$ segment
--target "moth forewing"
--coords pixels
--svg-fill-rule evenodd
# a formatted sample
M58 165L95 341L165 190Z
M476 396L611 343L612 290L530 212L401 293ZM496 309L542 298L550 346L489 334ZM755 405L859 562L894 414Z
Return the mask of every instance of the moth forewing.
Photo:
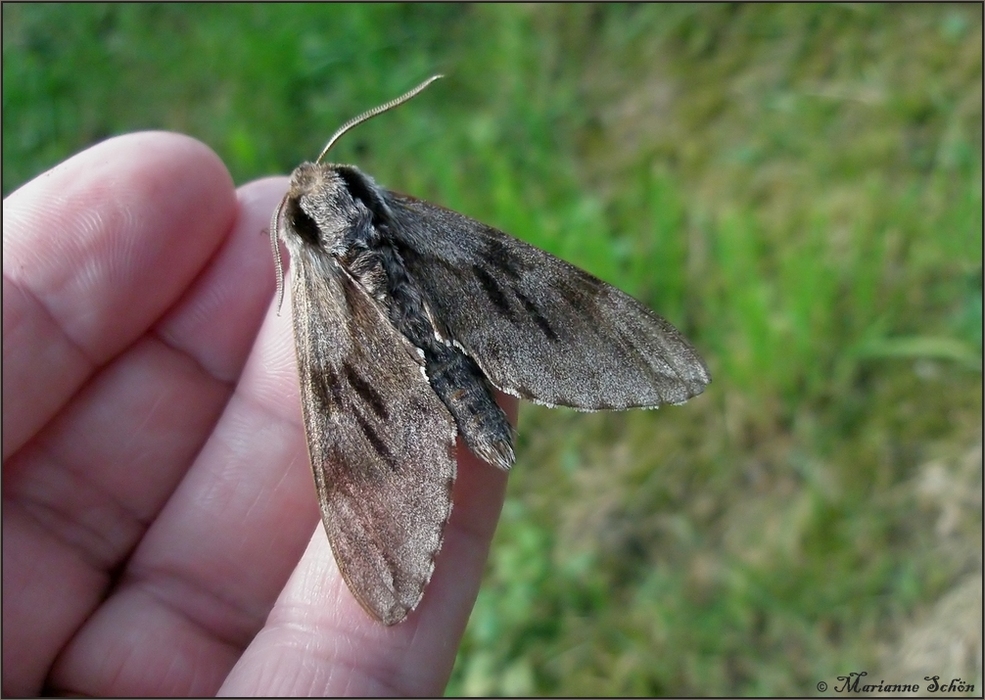
M397 223L391 233L401 247L406 267L418 284L428 306L458 344L475 359L490 382L508 394L552 406L568 406L584 410L619 409L681 403L701 392L711 379L708 370L695 349L674 326L625 293L570 264L498 230L450 210L406 196L385 192L384 197Z
M693 346L670 323L624 293L556 257L458 213L383 189L354 166L304 163L293 172L290 189L274 213L272 227L289 250L293 319L305 430L325 528L345 582L365 609L385 624L397 623L416 607L431 576L451 510L455 474L454 441L459 434L474 454L505 470L513 461L513 430L493 397L493 387L528 400L589 410L655 406L683 402L702 391L711 377ZM331 139L323 154L347 129L418 94L433 78L402 97L346 123ZM275 240L278 275L283 274Z
M369 613L388 625L399 621L417 605L430 578L451 509L451 495L455 474L453 421L423 375L415 348L386 321L376 304L342 266L289 217L284 217L280 233L290 253L291 298L305 431L325 528L346 584Z

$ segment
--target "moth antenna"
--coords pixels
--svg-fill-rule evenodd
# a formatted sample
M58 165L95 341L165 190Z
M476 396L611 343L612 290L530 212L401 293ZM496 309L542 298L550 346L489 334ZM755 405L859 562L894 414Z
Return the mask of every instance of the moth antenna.
M269 231L275 264L276 276L276 296L277 302L276 306L278 315L282 305L284 293L284 277L282 261L279 244L278 234L280 227L280 222L286 198L283 198L273 214Z
M412 99L434 82L444 76L440 74L431 77L408 92L384 104L367 111L351 119L341 126L329 140L321 153L315 161L317 165L329 151L337 140L349 130L358 125L380 114L390 110Z

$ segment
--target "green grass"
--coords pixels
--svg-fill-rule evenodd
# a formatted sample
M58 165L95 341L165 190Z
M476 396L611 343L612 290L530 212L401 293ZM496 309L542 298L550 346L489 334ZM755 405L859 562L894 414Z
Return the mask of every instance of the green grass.
M289 169L314 155L343 120L401 93L435 71L449 76L412 103L357 129L340 143L332 158L356 163L383 184L453 207L567 258L641 298L686 331L708 359L715 380L705 395L683 407L610 416L525 408L509 499L449 694L804 694L848 671L899 673L886 682L918 682L896 654L909 628L935 618L938 601L981 568L982 280L982 10L980 5L332 6L3 6L3 192L101 138L136 129L169 128L202 138L225 159L237 182ZM981 667L970 661L960 671L981 689ZM960 640L961 618L938 623Z

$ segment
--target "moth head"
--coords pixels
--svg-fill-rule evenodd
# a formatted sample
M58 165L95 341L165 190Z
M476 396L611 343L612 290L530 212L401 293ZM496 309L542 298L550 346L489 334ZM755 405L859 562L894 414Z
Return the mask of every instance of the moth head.
M354 167L323 164L323 159L340 137L356 126L413 98L442 76L436 74L405 94L355 117L341 126L330 139L314 163L302 163L292 174L290 187L274 214L271 229L271 236L279 271L280 263L276 242L278 236L290 245L301 242L325 248L332 252L333 244L341 240L343 235L358 219L362 202L377 218L388 213L382 191L371 179Z
M281 233L290 248L292 240L321 248L331 248L333 242L339 239L359 212L343 181L336 173L333 166L308 163L302 163L292 174L290 187L283 201L283 219Z
M333 171L332 166L309 163L303 163L292 172L289 189L274 212L269 230L275 266L277 308L281 306L283 299L283 284L284 272L279 243L282 239L293 258L308 247L327 252L336 247L346 228L346 223L355 213L355 203L345 193L344 183Z
M338 139L352 128L413 98L442 75L435 75L404 95L351 119L336 131L314 163L303 163L293 171L289 189L272 216L270 235L276 269L278 309L283 299L283 269L278 240L284 240L290 251L297 252L299 246L308 245L339 254L344 247L345 235L355 223L369 222L389 213L382 190L367 176L354 167L325 164L321 162Z
M353 166L344 165L304 163L294 171L290 188L283 204L284 224L288 227L287 236L292 234L305 243L316 246L328 253L342 255L357 239L367 243L364 237L372 228L378 229L391 219L392 214L388 205L385 191L370 177Z

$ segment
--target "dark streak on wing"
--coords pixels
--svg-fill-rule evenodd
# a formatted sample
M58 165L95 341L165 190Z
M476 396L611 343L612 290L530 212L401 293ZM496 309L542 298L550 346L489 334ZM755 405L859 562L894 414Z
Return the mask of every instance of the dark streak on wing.
M348 382L356 392L370 407L373 411L380 419L385 421L389 419L389 412L385 402L380 395L367 380L362 377L358 373L349 363L343 363L343 370Z
M547 338L552 342L557 342L559 337L556 331L552 328L550 323L546 317L541 311L537 304L517 289L514 289L514 294L521 303L528 314L532 317L534 321Z
M341 386L337 374L329 368L324 373L316 374L312 377L311 385L313 397L322 409L327 410L333 410L342 406L345 400L341 390Z
M363 434L383 461L384 464L395 472L399 467L399 461L389 449L378 433L373 425L369 422L357 408L354 414Z
M486 240L485 261L514 280L519 280L521 276L517 263L507 246L500 241L494 238L490 238Z
M505 315L512 320L514 316L503 290L494 278L490 275L480 266L474 264L473 269L473 273L479 281L482 288L490 302L500 310Z

